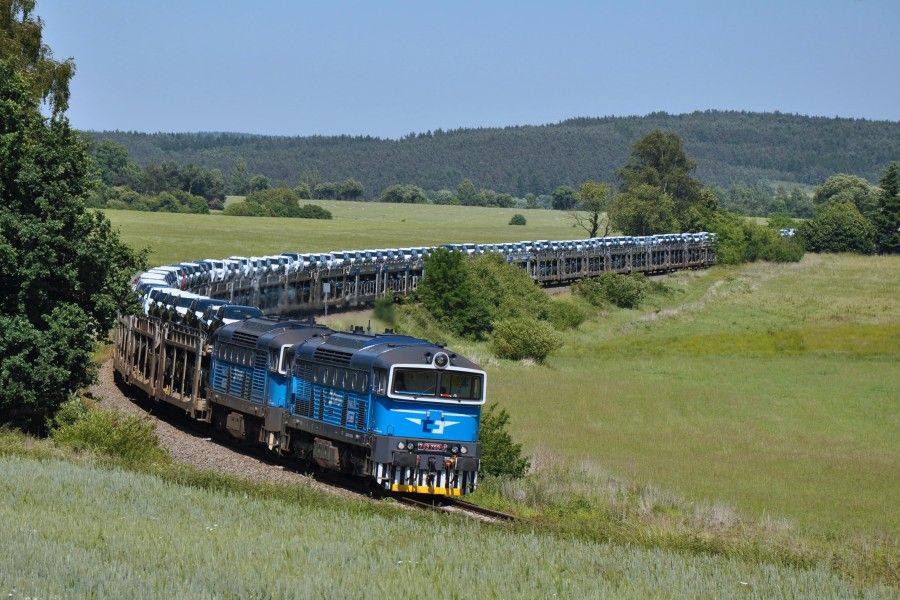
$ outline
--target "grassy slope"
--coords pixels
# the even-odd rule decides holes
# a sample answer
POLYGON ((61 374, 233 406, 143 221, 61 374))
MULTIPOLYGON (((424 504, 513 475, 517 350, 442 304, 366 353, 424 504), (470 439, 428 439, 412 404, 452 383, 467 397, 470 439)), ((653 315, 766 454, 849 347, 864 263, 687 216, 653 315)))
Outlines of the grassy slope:
POLYGON ((663 301, 676 307, 670 310, 618 311, 582 326, 545 368, 503 362, 491 369, 491 396, 511 409, 516 434, 531 448, 547 448, 553 454, 596 462, 640 480, 678 491, 691 498, 723 501, 751 513, 784 516, 816 529, 884 531, 896 537, 900 531, 896 499, 900 494, 900 449, 898 445, 900 378, 900 258, 809 256, 796 266, 761 264, 671 276, 677 294, 663 301))
MULTIPOLYGON (((668 280, 676 292, 658 303, 661 310, 615 311, 584 324, 545 368, 492 360, 482 346, 461 346, 489 368, 492 398, 511 408, 515 433, 532 451, 544 449, 567 460, 588 460, 643 481, 649 481, 696 499, 726 502, 751 513, 785 516, 805 526, 828 529, 900 532, 900 516, 892 500, 900 495, 900 453, 892 434, 898 430, 897 400, 900 383, 900 258, 809 256, 799 265, 752 265, 673 275, 668 280)), ((309 250, 469 240, 508 240, 571 237, 575 232, 559 211, 527 211, 528 227, 506 226, 513 210, 323 202, 336 216, 332 222, 106 211, 132 245, 154 245, 153 262, 297 248, 309 250)))
MULTIPOLYGON (((291 597, 304 598, 396 596, 477 597, 744 597, 749 593, 761 596, 848 597, 860 591, 823 569, 805 570, 744 562, 736 559, 580 542, 480 525, 457 518, 372 508, 369 503, 315 497, 306 492, 291 500, 244 495, 174 484, 160 477, 55 460, 40 461, 9 455, 0 458, 0 537, 0 593, 14 597, 291 597)), ((888 587, 867 588, 869 597, 891 597, 888 587)))
POLYGON ((104 212, 121 231, 125 240, 136 247, 151 246, 150 262, 154 265, 180 260, 224 257, 235 254, 248 255, 300 251, 320 251, 424 245, 457 242, 492 242, 585 237, 582 232, 573 228, 567 214, 561 211, 507 209, 475 207, 382 204, 371 202, 314 201, 333 213, 333 220, 232 217, 219 214, 195 215, 109 210, 104 212), (515 212, 524 213, 529 223, 525 226, 511 226, 507 224, 515 212))

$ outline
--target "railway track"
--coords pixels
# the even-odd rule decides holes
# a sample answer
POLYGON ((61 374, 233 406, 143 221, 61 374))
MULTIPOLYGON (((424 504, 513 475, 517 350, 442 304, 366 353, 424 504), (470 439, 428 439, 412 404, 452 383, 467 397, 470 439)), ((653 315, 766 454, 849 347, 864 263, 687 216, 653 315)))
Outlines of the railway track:
MULTIPOLYGON (((332 489, 334 493, 357 496, 361 498, 390 498, 404 505, 423 510, 455 514, 463 514, 480 521, 493 523, 514 521, 516 516, 484 508, 466 501, 453 498, 400 495, 388 493, 361 484, 358 479, 333 472, 312 468, 289 457, 273 454, 256 445, 243 443, 185 416, 184 412, 163 402, 155 402, 140 389, 121 382, 108 381, 112 386, 96 392, 103 395, 118 392, 119 399, 125 401, 149 419, 166 424, 194 441, 210 442, 239 456, 251 458, 284 471, 289 471, 310 479, 319 486, 332 489)), ((230 468, 219 468, 208 464, 197 464, 202 468, 211 468, 233 472, 230 468)))
POLYGON ((416 507, 421 509, 452 514, 463 514, 481 521, 492 522, 509 522, 517 520, 516 516, 480 506, 472 503, 454 498, 427 498, 402 495, 393 497, 399 502, 406 505, 416 507))

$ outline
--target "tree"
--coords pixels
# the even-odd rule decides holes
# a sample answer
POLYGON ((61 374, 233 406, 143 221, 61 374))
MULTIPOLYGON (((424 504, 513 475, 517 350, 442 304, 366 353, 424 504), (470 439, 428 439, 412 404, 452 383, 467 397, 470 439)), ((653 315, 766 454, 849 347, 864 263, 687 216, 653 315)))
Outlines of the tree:
POLYGON ((798 234, 803 240, 807 250, 814 252, 856 252, 870 255, 875 249, 875 227, 865 218, 853 202, 831 202, 819 211, 814 219, 802 223, 798 230, 798 234))
POLYGON ((678 231, 678 224, 675 214, 675 204, 672 198, 658 187, 647 184, 642 184, 617 195, 611 202, 609 208, 609 218, 612 226, 621 231, 626 235, 641 236, 678 231))
POLYGON ((880 189, 878 195, 877 211, 874 219, 877 232, 877 244, 879 253, 900 253, 900 163, 892 162, 885 170, 880 182, 880 189))
POLYGON ((424 191, 416 185, 398 185, 391 185, 383 191, 378 201, 383 202, 413 204, 423 204, 427 201, 424 191))
POLYGON ((530 467, 530 460, 522 454, 522 445, 513 441, 508 431, 510 416, 505 408, 499 408, 498 403, 492 403, 485 407, 481 414, 479 432, 479 439, 482 451, 480 470, 482 474, 497 476, 508 476, 514 478, 522 478, 530 467))
POLYGON ((364 188, 361 182, 351 178, 348 178, 339 184, 338 191, 338 197, 343 200, 357 200, 363 197, 364 193, 364 188))
POLYGON ((852 202, 862 214, 869 218, 874 217, 877 201, 877 195, 875 189, 863 178, 847 174, 840 173, 831 176, 820 186, 816 189, 813 198, 813 203, 817 206, 823 206, 830 203, 839 203, 852 202))
POLYGON ((105 139, 90 146, 91 153, 98 167, 101 180, 106 186, 127 186, 133 189, 141 189, 143 174, 139 166, 130 160, 126 147, 112 140, 105 139))
POLYGON ((71 58, 63 61, 54 60, 52 51, 42 40, 43 21, 33 15, 36 0, 0 0, 0 58, 8 63, 12 69, 21 75, 30 99, 36 103, 43 100, 49 104, 54 117, 67 111, 70 94, 69 83, 75 72, 75 64, 71 58))
POLYGON ((312 197, 315 199, 336 199, 339 194, 339 184, 332 182, 323 182, 316 185, 312 190, 312 197))
POLYGON ((716 209, 714 196, 702 194, 702 184, 689 175, 696 167, 696 163, 687 157, 680 137, 672 133, 655 130, 633 144, 629 162, 617 172, 622 182, 621 191, 627 192, 643 185, 655 186, 672 199, 675 216, 683 218, 691 207, 709 211, 716 209))
POLYGON ((305 184, 311 193, 322 180, 318 169, 304 170, 299 180, 299 184, 305 184))
POLYGON ((449 328, 454 334, 470 338, 481 339, 490 328, 490 311, 484 299, 478 294, 474 293, 474 283, 470 274, 463 263, 465 259, 461 253, 439 248, 426 258, 422 279, 417 289, 417 293, 423 305, 433 317, 449 328))
POLYGON ((145 167, 144 172, 143 191, 152 194, 157 194, 166 191, 182 189, 182 176, 178 165, 171 161, 167 161, 159 164, 150 164, 145 167))
POLYGON ((555 210, 571 210, 578 204, 578 193, 574 188, 564 185, 560 185, 551 193, 552 199, 552 208, 555 210))
MULTIPOLYGON (((126 247, 101 212, 87 210, 84 203, 96 180, 87 148, 61 112, 68 97, 67 78, 55 80, 49 88, 39 80, 56 72, 29 63, 22 67, 21 56, 10 62, 10 39, 3 36, 0 49, 0 259, 0 422, 39 430, 72 392, 91 381, 95 368, 91 357, 96 341, 110 329, 118 311, 133 310, 135 299, 129 284, 134 273, 143 267, 143 257, 126 247), (39 98, 47 98, 55 105, 51 119, 44 118, 39 109, 39 98)), ((0 31, 9 36, 9 15, 30 14, 33 2, 0 3, 0 31)), ((47 57, 50 51, 40 44, 40 21, 30 21, 37 32, 29 39, 41 48, 37 55, 47 57)))
POLYGON ((249 193, 250 189, 250 178, 246 163, 243 159, 239 159, 234 165, 229 177, 228 192, 233 195, 245 195, 249 193))
POLYGON ((473 183, 470 179, 465 179, 457 185, 456 192, 456 196, 459 200, 460 204, 465 205, 471 205, 475 203, 477 191, 473 183))
POLYGON ((263 175, 254 175, 250 180, 250 185, 249 190, 251 193, 253 192, 265 190, 270 188, 270 183, 269 178, 263 175))
POLYGON ((606 184, 594 181, 586 181, 581 186, 578 192, 578 202, 570 214, 574 223, 586 232, 589 238, 597 237, 601 224, 605 222, 603 234, 604 238, 609 232, 609 220, 606 215, 610 200, 610 189, 606 184))

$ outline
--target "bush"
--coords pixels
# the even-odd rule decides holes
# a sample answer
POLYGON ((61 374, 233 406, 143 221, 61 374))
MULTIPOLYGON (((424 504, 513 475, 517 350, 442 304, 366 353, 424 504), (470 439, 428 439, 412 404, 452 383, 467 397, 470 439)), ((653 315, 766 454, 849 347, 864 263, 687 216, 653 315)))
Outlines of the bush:
POLYGON ((590 303, 596 306, 602 306, 609 303, 622 308, 637 308, 646 296, 647 288, 646 280, 641 274, 625 275, 610 272, 604 274, 597 278, 585 279, 577 282, 573 288, 575 292, 583 297, 590 303))
POLYGON ((92 451, 115 459, 129 466, 142 466, 165 461, 168 455, 160 446, 153 425, 135 416, 126 415, 120 412, 73 405, 73 403, 81 404, 80 400, 73 400, 63 405, 54 423, 51 435, 58 444, 82 451, 92 451))
POLYGON ((524 476, 530 466, 529 458, 522 456, 522 444, 514 443, 507 429, 510 417, 506 410, 498 407, 497 403, 493 403, 483 409, 481 415, 479 437, 481 449, 480 473, 495 476, 508 476, 514 478, 519 478, 524 476))
POLYGON ((332 219, 332 213, 326 209, 318 205, 310 204, 304 204, 295 215, 297 218, 319 219, 328 220, 332 219))
POLYGON ((385 188, 378 200, 380 202, 413 204, 422 204, 426 203, 426 196, 424 191, 417 186, 411 184, 405 185, 396 184, 385 188))
POLYGON ((390 325, 395 325, 397 321, 397 312, 395 303, 392 295, 387 295, 378 298, 375 300, 373 313, 375 317, 381 321, 390 325))
POLYGON ((802 243, 782 237, 775 229, 757 224, 740 215, 726 212, 718 212, 710 224, 710 231, 716 232, 716 261, 722 264, 736 264, 761 260, 772 260, 778 262, 799 261, 803 255, 802 243))
POLYGON ((783 237, 776 233, 761 249, 759 258, 766 261, 783 263, 788 262, 797 262, 802 259, 805 252, 803 242, 795 237, 783 237))
POLYGON ((814 252, 855 252, 869 255, 875 251, 875 228, 869 220, 864 217, 852 202, 840 202, 826 205, 813 219, 805 222, 798 228, 798 234, 805 244, 807 250, 814 252))
POLYGON ((458 252, 451 252, 441 247, 426 258, 423 277, 417 289, 417 294, 423 305, 432 316, 451 330, 454 334, 480 340, 490 328, 491 317, 488 306, 482 295, 476 292, 473 276, 467 268, 462 254, 458 252))
POLYGON ((560 347, 562 343, 558 335, 548 323, 529 317, 519 317, 500 321, 495 324, 490 343, 491 350, 499 357, 514 360, 530 358, 542 363, 549 354, 560 347))
POLYGON ((299 207, 299 197, 291 190, 285 187, 278 188, 259 190, 252 193, 242 202, 234 202, 225 207, 224 214, 231 216, 259 216, 322 219, 332 219, 332 213, 318 205, 309 204, 299 207))
POLYGON ((548 311, 548 321, 558 330, 572 329, 576 328, 586 319, 587 315, 585 311, 580 305, 568 300, 555 300, 550 303, 548 311))
POLYGON ((530 317, 542 320, 548 318, 550 298, 530 277, 526 271, 506 262, 500 254, 490 253, 468 258, 463 261, 463 266, 469 271, 474 293, 486 302, 490 313, 490 320, 494 322, 504 319, 522 317, 530 317))
POLYGON ((517 213, 513 215, 509 222, 509 225, 524 226, 528 223, 525 216, 517 213))

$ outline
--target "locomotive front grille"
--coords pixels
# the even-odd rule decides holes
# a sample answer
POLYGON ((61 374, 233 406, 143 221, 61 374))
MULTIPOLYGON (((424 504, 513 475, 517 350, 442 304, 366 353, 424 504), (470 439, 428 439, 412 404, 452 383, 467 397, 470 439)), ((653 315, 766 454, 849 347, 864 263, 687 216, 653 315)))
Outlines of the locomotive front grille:
POLYGON ((446 469, 431 470, 424 468, 399 466, 388 463, 375 463, 374 477, 379 485, 387 490, 395 492, 428 494, 433 495, 458 496, 474 492, 477 481, 477 471, 466 471, 446 469))

